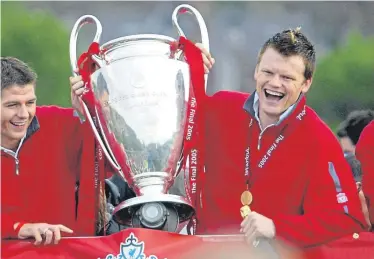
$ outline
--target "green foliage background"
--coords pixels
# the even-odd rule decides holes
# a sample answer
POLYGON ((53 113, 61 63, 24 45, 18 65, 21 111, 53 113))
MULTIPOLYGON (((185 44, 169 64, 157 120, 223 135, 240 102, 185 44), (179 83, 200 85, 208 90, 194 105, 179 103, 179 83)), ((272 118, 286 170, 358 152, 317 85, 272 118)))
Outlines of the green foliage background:
POLYGON ((29 64, 38 73, 38 80, 36 92, 38 98, 37 105, 48 104, 53 104, 66 107, 71 106, 70 101, 69 78, 71 75, 68 46, 70 36, 68 31, 64 26, 62 22, 58 20, 51 14, 44 12, 31 12, 23 7, 22 4, 15 2, 2 2, 1 11, 1 56, 13 56, 22 60, 29 64))
POLYGON ((349 112, 358 109, 374 109, 374 37, 369 37, 365 38, 357 32, 352 32, 348 37, 346 42, 332 51, 326 56, 321 59, 317 66, 316 72, 311 90, 308 94, 308 102, 318 113, 323 118, 331 125, 335 125, 346 117, 349 112))
MULTIPOLYGON (((68 78, 71 74, 68 48, 70 31, 63 23, 51 14, 44 11, 40 12, 31 11, 24 8, 21 3, 13 2, 2 2, 1 15, 1 56, 14 56, 29 63, 36 71, 39 76, 37 91, 39 105, 46 104, 54 104, 62 106, 70 106, 69 82, 68 78)), ((344 119, 349 112, 358 109, 374 109, 374 37, 364 38, 359 32, 352 32, 344 42, 322 58, 319 58, 317 68, 312 87, 308 95, 308 102, 329 125, 334 129, 337 124, 344 119)))

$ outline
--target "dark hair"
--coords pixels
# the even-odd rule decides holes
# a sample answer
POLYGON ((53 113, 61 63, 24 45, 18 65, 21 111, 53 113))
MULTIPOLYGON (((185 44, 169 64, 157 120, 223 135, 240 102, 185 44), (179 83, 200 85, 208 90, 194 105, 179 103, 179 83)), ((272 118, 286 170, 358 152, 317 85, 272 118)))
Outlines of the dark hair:
POLYGON ((1 57, 1 90, 14 85, 20 86, 24 86, 30 84, 35 84, 37 79, 37 74, 24 62, 16 58, 12 57, 1 57))
POLYGON ((315 69, 315 60, 316 60, 314 47, 312 44, 302 32, 300 32, 300 27, 295 29, 288 29, 276 34, 266 41, 262 47, 260 51, 257 64, 261 61, 262 56, 268 48, 272 48, 277 51, 281 54, 288 57, 296 55, 301 56, 304 60, 305 66, 305 70, 304 75, 305 79, 311 79, 314 73, 315 69))
POLYGON ((355 146, 356 145, 359 139, 361 133, 366 126, 373 120, 374 120, 374 111, 370 110, 358 110, 350 113, 349 114, 346 119, 339 126, 337 132, 338 137, 340 138, 344 137, 348 137, 352 142, 355 146))

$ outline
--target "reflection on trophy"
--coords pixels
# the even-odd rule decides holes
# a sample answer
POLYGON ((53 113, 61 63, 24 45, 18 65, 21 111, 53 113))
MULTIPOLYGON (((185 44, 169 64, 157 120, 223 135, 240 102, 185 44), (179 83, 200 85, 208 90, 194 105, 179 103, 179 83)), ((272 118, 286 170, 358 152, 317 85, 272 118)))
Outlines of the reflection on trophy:
MULTIPOLYGON (((91 110, 88 103, 82 102, 87 117, 108 161, 129 184, 138 196, 125 201, 114 209, 114 218, 121 224, 133 227, 156 229, 174 232, 180 230, 181 226, 186 225, 195 212, 193 205, 184 197, 168 194, 168 190, 180 170, 180 164, 182 157, 183 141, 187 119, 187 107, 190 93, 190 73, 188 64, 180 59, 182 51, 171 47, 177 40, 166 36, 150 34, 143 34, 118 38, 99 46, 100 51, 92 56, 98 69, 89 76, 94 99, 91 110)), ((96 17, 89 15, 84 15, 76 22, 72 31, 70 41, 70 57, 73 70, 77 72, 76 42, 80 28, 87 23, 96 24, 97 29, 94 42, 99 43, 102 30, 101 24, 96 17)), ((200 26, 203 44, 209 49, 208 35, 204 20, 196 9, 188 5, 180 5, 173 11, 172 20, 180 35, 185 36, 177 23, 177 16, 181 13, 187 11, 195 15, 200 26)))

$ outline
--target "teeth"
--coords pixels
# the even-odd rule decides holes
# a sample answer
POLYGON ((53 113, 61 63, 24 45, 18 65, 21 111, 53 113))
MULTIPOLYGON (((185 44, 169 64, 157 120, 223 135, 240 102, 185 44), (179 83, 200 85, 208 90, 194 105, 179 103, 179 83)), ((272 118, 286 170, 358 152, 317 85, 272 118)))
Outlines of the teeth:
POLYGON ((17 126, 22 126, 26 124, 26 122, 13 122, 11 123, 17 126))
POLYGON ((285 94, 277 92, 270 90, 266 89, 265 91, 269 94, 281 97, 285 96, 283 95, 285 94))

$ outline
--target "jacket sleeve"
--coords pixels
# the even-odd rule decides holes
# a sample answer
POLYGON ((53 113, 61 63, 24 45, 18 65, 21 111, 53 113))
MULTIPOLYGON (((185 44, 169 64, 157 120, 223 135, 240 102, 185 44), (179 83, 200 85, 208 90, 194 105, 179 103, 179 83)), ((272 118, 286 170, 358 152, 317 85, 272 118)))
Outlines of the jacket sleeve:
POLYGON ((299 247, 308 247, 328 242, 341 237, 347 235, 364 230, 364 221, 356 188, 349 165, 346 161, 337 141, 326 141, 325 145, 317 148, 313 157, 307 158, 309 162, 306 169, 306 176, 307 182, 302 205, 302 215, 279 215, 274 217, 273 220, 276 230, 276 236, 299 247))
POLYGON ((362 188, 368 202, 368 206, 370 219, 373 225, 374 221, 374 121, 365 128, 361 134, 359 141, 356 147, 356 157, 360 162, 363 176, 362 183, 363 188, 362 188))

